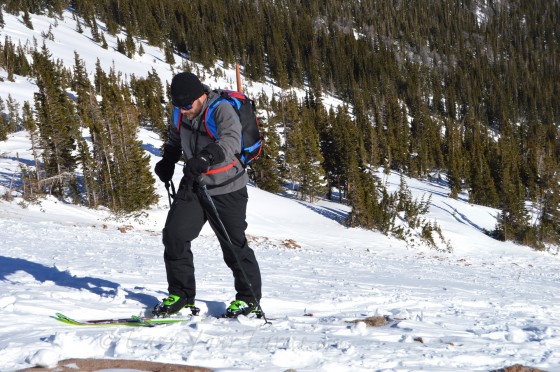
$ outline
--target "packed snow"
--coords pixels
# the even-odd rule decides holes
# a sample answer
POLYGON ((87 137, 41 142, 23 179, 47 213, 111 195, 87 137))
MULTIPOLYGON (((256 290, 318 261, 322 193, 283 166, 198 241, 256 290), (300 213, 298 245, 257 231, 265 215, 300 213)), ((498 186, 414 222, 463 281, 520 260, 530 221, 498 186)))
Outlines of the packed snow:
MULTIPOLYGON (((347 206, 322 199, 312 204, 298 199, 288 192, 278 196, 249 185, 248 238, 258 258, 263 275, 263 308, 272 324, 256 318, 220 319, 211 316, 221 314, 234 295, 232 274, 223 261, 218 241, 207 225, 193 245, 198 285, 197 303, 202 315, 186 322, 152 327, 82 327, 63 324, 52 317, 57 311, 78 320, 148 315, 154 304, 167 295, 161 232, 169 206, 165 187, 157 181, 160 202, 139 219, 117 219, 105 210, 91 210, 47 197, 38 203, 0 201, 0 371, 10 371, 37 366, 51 367, 68 358, 130 359, 201 366, 221 371, 282 371, 290 368, 299 371, 488 371, 517 363, 550 371, 560 370, 560 257, 492 239, 483 233, 494 228, 498 210, 469 204, 464 193, 457 200, 448 198, 449 190, 444 182, 405 179, 414 197, 432 196, 428 217, 438 223, 454 251, 442 253, 421 245, 411 246, 373 231, 345 227, 342 223, 350 210, 347 206), (364 321, 352 322, 376 315, 390 317, 397 320, 378 327, 368 327, 364 321)), ((88 39, 73 31, 75 22, 68 13, 53 31, 60 50, 48 44, 53 54, 72 66, 74 48, 87 60, 90 73, 97 57, 105 67, 115 65, 128 73, 144 74, 154 66, 165 80, 173 75, 161 60, 161 51, 144 46, 147 58, 132 61, 111 50, 96 49, 88 39)), ((19 131, 0 144, 0 195, 18 178, 19 163, 32 164, 28 134, 19 131)), ((0 34, 20 37, 23 43, 48 28, 53 19, 32 15, 35 31, 28 30, 14 16, 4 14, 6 25, 0 34)), ((17 101, 30 100, 36 87, 30 80, 18 77, 15 82, 0 82, 0 93, 5 100, 10 92, 17 101)), ((162 144, 155 134, 141 129, 139 136, 151 157, 152 168, 160 156, 148 151, 162 144)), ((397 190, 400 174, 379 175, 391 190, 397 190)), ((255 89, 272 92, 275 88, 263 85, 255 89)), ((182 175, 178 163, 175 178, 176 185, 182 175)), ((210 85, 227 83, 209 80, 210 85)))

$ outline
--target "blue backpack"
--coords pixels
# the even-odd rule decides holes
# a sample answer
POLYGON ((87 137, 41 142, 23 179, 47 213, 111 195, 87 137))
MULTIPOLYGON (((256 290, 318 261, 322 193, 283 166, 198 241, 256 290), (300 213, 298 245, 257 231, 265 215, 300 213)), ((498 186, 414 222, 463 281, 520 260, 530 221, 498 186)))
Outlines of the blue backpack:
POLYGON ((238 115, 242 126, 241 148, 239 154, 235 154, 245 168, 254 161, 262 152, 263 142, 260 132, 256 112, 255 102, 243 93, 229 90, 222 90, 220 91, 214 91, 221 95, 209 104, 204 115, 204 123, 207 134, 214 140, 218 139, 216 124, 214 118, 213 112, 217 105, 224 100, 231 104, 238 115))

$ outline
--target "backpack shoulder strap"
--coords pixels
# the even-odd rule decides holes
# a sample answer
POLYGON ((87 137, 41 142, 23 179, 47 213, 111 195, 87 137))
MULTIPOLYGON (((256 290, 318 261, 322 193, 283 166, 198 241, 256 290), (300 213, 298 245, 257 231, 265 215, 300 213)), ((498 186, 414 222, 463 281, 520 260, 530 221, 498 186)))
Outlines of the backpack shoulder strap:
POLYGON ((224 98, 220 95, 215 98, 211 101, 209 103, 204 114, 203 119, 204 124, 206 132, 212 140, 217 140, 217 126, 215 122, 213 113, 215 109, 218 105, 224 98))

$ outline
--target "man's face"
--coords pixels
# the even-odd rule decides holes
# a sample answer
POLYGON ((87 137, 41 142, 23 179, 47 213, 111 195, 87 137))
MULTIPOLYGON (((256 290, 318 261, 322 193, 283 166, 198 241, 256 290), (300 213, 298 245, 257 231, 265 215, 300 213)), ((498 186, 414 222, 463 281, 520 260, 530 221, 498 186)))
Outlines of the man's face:
POLYGON ((192 103, 190 109, 186 108, 181 108, 181 114, 186 116, 189 120, 192 120, 199 115, 202 110, 203 105, 206 98, 206 94, 204 94, 201 96, 192 103))

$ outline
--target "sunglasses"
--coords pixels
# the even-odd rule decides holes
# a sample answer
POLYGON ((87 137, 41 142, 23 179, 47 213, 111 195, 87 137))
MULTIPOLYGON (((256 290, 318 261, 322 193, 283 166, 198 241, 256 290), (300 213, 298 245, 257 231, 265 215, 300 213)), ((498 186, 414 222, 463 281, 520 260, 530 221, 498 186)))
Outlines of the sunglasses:
POLYGON ((193 105, 192 103, 186 106, 180 107, 176 107, 178 108, 182 110, 183 110, 187 111, 192 109, 193 105))
POLYGON ((174 126, 178 129, 180 129, 180 127, 182 119, 182 111, 188 111, 192 109, 193 108, 193 104, 192 103, 189 105, 180 107, 174 106, 173 107, 173 122, 174 126))

